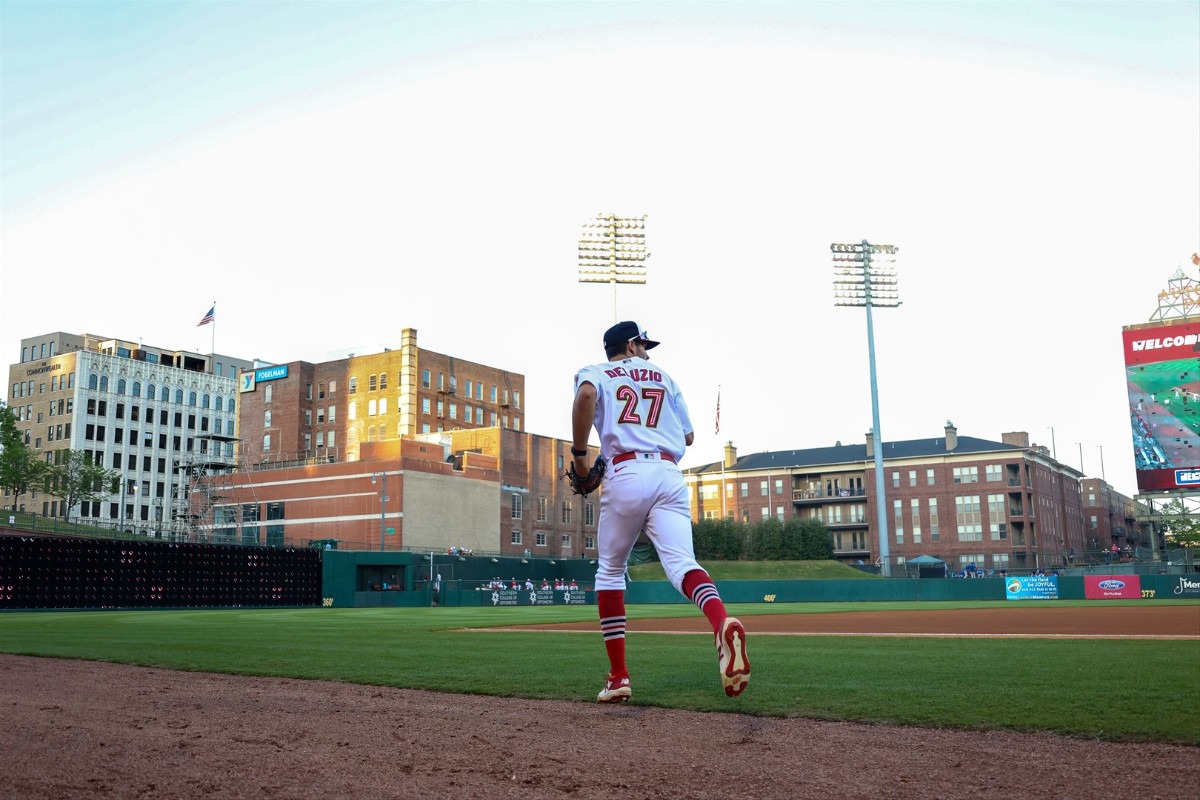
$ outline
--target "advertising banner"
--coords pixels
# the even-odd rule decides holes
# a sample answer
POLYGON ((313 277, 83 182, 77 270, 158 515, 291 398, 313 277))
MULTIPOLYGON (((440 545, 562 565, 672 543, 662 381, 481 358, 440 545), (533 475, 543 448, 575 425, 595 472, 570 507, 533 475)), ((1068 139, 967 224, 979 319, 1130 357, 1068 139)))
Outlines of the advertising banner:
POLYGON ((502 606, 557 605, 582 605, 587 604, 587 594, 585 590, 579 589, 575 590, 505 589, 486 590, 483 605, 502 606))
POLYGON ((1028 577, 1012 577, 1007 579, 1005 585, 1006 599, 1012 600, 1035 599, 1058 599, 1058 580, 1056 576, 1030 576, 1028 577))
POLYGON ((1193 577, 1189 576, 1178 576, 1178 582, 1171 590, 1173 595, 1181 597, 1188 597, 1195 598, 1200 597, 1200 576, 1193 577))
POLYGON ((1142 595, 1139 575, 1104 576, 1100 575, 1084 575, 1085 585, 1085 599, 1140 599, 1142 595))
POLYGON ((1137 483, 1140 491, 1194 488, 1200 484, 1200 429, 1200 368, 1197 357, 1200 352, 1200 322, 1192 318, 1153 324, 1127 326, 1123 332, 1126 377, 1137 483))

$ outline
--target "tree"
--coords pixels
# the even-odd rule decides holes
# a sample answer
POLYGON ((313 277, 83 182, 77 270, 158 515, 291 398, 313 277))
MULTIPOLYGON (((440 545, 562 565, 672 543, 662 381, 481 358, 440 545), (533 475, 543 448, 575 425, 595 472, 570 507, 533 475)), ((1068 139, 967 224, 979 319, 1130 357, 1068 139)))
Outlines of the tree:
POLYGON ((45 487, 47 492, 62 499, 62 516, 67 517, 70 509, 81 503, 99 500, 111 494, 114 486, 119 486, 120 474, 94 463, 89 452, 81 450, 60 450, 56 452, 55 464, 50 468, 45 487))
POLYGON ((13 496, 12 510, 18 510, 18 497, 34 490, 42 488, 50 467, 25 441, 22 432, 18 429, 16 415, 7 404, 0 403, 0 488, 7 489, 13 496))
POLYGON ((1182 499, 1176 498, 1165 504, 1162 508, 1162 529, 1168 545, 1178 548, 1193 548, 1200 547, 1200 517, 1188 509, 1182 499))

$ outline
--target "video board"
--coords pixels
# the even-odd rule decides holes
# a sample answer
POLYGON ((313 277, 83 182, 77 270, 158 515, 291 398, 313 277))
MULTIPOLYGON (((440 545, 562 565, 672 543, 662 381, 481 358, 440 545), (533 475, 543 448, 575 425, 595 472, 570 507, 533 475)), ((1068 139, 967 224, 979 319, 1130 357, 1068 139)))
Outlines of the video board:
POLYGON ((1123 331, 1125 362, 1133 447, 1138 488, 1144 492, 1178 489, 1200 490, 1200 317, 1186 317, 1180 319, 1126 326, 1123 331))

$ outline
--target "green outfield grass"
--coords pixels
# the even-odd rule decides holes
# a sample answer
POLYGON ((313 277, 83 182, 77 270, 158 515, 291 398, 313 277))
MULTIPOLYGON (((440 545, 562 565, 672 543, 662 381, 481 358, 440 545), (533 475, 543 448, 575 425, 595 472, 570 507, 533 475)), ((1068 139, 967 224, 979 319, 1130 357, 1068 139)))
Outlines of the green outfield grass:
MULTIPOLYGON (((1199 641, 753 636, 754 614, 921 608, 1007 607, 999 603, 809 603, 793 605, 730 605, 747 622, 754 675, 748 691, 737 699, 726 698, 720 689, 710 635, 629 634, 628 642, 635 703, 685 709, 955 728, 1041 731, 1118 741, 1158 741, 1200 746, 1200 648, 1199 641)), ((469 629, 546 622, 595 620, 595 607, 577 607, 21 612, 0 614, 0 652, 118 662, 173 669, 339 681, 448 692, 592 702, 608 667, 599 633, 490 632, 469 629)), ((682 606, 631 606, 629 616, 639 618, 698 615, 694 607, 682 606)), ((1061 608, 1072 601, 1046 601, 1061 608)))

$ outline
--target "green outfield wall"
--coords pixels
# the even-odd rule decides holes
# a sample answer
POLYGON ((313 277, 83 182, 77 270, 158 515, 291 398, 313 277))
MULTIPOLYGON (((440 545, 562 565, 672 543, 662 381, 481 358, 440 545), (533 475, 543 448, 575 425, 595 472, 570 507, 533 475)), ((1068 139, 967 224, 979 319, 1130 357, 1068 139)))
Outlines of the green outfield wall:
MULTIPOLYGON (((409 607, 438 605, 465 607, 594 604, 594 564, 584 559, 547 559, 512 557, 458 556, 436 553, 344 551, 327 550, 322 553, 322 603, 329 607, 409 607), (498 578, 508 585, 515 579, 522 588, 526 580, 577 582, 580 587, 577 591, 490 589, 485 584, 498 578), (432 577, 442 576, 436 598, 432 577)), ((716 582, 725 602, 733 603, 867 602, 1004 600, 1010 596, 1005 586, 1013 577, 862 580, 745 580, 716 582)), ((1136 597, 1163 599, 1200 599, 1200 575, 1100 575, 1126 583, 1136 597)), ((668 581, 629 581, 626 600, 630 604, 688 603, 668 581)), ((1096 576, 1055 576, 1052 596, 1062 599, 1087 599, 1096 595, 1096 576)))

